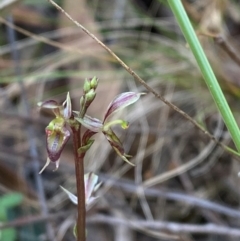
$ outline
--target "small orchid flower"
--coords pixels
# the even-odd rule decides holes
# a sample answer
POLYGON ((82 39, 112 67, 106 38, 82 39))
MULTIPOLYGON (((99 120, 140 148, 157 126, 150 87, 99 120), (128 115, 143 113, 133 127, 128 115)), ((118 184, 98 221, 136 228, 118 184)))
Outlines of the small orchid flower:
MULTIPOLYGON (((102 183, 98 183, 98 176, 93 173, 88 173, 84 175, 85 193, 85 198, 86 210, 88 210, 91 205, 98 197, 92 197, 99 188, 101 184, 102 183)), ((69 199, 75 204, 77 205, 78 203, 78 198, 74 194, 70 192, 66 189, 61 186, 60 186, 64 192, 68 195, 69 199)))
POLYGON ((60 105, 54 100, 48 100, 44 102, 38 104, 41 108, 45 108, 52 109, 52 110, 55 115, 55 119, 52 120, 46 128, 45 130, 46 134, 46 142, 48 157, 46 163, 42 169, 39 173, 42 173, 45 168, 49 165, 51 161, 55 163, 56 167, 55 171, 56 170, 57 170, 59 166, 59 160, 63 149, 70 137, 70 131, 66 128, 67 121, 71 118, 72 114, 72 110, 70 96, 68 92, 66 99, 63 103, 64 104, 60 105))
POLYGON ((86 137, 86 141, 83 137, 83 143, 87 144, 91 136, 99 132, 102 132, 105 136, 112 147, 121 158, 125 161, 131 165, 135 165, 128 161, 127 157, 131 157, 126 154, 125 154, 123 146, 120 140, 114 132, 111 127, 118 124, 119 125, 124 129, 128 129, 128 122, 127 122, 123 120, 119 120, 107 121, 110 116, 114 113, 132 104, 138 100, 143 93, 127 92, 125 92, 115 97, 115 99, 110 103, 104 116, 104 117, 103 121, 98 120, 100 119, 89 117, 91 116, 86 115, 82 118, 78 117, 75 117, 76 120, 88 129, 84 135, 86 137))

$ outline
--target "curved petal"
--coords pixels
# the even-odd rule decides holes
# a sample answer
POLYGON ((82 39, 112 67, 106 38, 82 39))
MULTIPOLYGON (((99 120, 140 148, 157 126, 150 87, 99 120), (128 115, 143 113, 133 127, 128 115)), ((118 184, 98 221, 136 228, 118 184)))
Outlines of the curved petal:
POLYGON ((47 160, 44 166, 40 171, 39 174, 41 174, 50 163, 51 162, 49 158, 47 158, 47 160))
POLYGON ((87 204, 94 191, 95 187, 97 184, 98 180, 98 176, 93 173, 88 173, 84 175, 85 192, 85 196, 86 202, 87 204))
POLYGON ((107 139, 110 144, 117 154, 119 156, 126 162, 131 165, 134 166, 134 164, 130 162, 130 161, 126 158, 131 156, 125 154, 123 146, 120 140, 117 136, 110 127, 106 132, 104 131, 103 133, 107 139))
POLYGON ((58 108, 62 105, 58 105, 60 104, 56 101, 54 100, 46 100, 48 101, 40 102, 39 101, 38 106, 42 108, 45 108, 52 109, 58 108))
POLYGON ((57 101, 53 100, 46 100, 48 101, 40 102, 39 101, 38 106, 42 108, 52 109, 52 110, 56 117, 60 117, 61 116, 61 112, 62 106, 60 105, 59 104, 57 101))
POLYGON ((76 120, 88 129, 92 131, 93 132, 97 133, 97 132, 101 131, 101 130, 103 126, 102 122, 99 119, 91 117, 87 115, 85 115, 84 118, 81 118, 75 117, 76 120))
POLYGON ((77 196, 76 196, 72 193, 63 187, 61 186, 59 187, 67 194, 69 198, 73 203, 77 205, 78 204, 78 200, 77 196))
POLYGON ((71 117, 72 113, 72 106, 69 92, 68 91, 66 99, 63 104, 64 108, 63 110, 63 114, 64 118, 69 119, 71 117))
POLYGON ((105 114, 103 124, 107 118, 113 113, 120 110, 137 101, 140 97, 140 96, 144 94, 144 93, 126 92, 125 92, 115 97, 115 98, 109 105, 105 114))
POLYGON ((116 125, 120 125, 122 128, 123 129, 127 129, 129 127, 129 123, 126 121, 118 119, 119 120, 115 120, 105 123, 103 126, 103 131, 108 131, 108 128, 109 130, 112 126, 116 125))
POLYGON ((94 132, 88 129, 87 129, 83 135, 82 140, 83 145, 86 145, 92 136, 96 134, 98 132, 94 132))
MULTIPOLYGON (((94 192, 100 187, 101 183, 97 184, 98 180, 98 176, 93 173, 88 173, 84 175, 85 193, 85 199, 86 209, 88 209, 89 205, 93 203, 97 198, 98 197, 93 197, 94 192)), ((69 198, 74 204, 78 204, 78 198, 74 194, 70 192, 66 189, 61 186, 60 186, 63 191, 67 194, 69 198)))

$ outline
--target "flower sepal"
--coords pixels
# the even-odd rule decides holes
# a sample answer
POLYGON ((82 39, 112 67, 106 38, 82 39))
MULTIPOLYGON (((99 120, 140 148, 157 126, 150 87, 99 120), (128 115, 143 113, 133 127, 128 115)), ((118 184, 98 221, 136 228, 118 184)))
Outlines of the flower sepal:
POLYGON ((146 94, 144 93, 126 92, 124 92, 115 97, 113 101, 110 103, 104 116, 104 118, 103 122, 105 122, 108 117, 109 119, 109 116, 118 111, 136 102, 140 97, 140 96, 146 94))
MULTIPOLYGON (((98 183, 98 176, 93 173, 88 173, 84 175, 85 196, 86 211, 87 210, 88 210, 93 202, 99 197, 94 197, 94 195, 101 185, 101 183, 98 183)), ((64 187, 60 186, 63 191, 67 194, 69 198, 73 203, 77 205, 78 203, 78 198, 72 193, 66 189, 64 187)))
POLYGON ((118 156, 120 156, 122 160, 123 160, 129 164, 133 166, 136 166, 128 160, 127 157, 132 157, 124 152, 124 150, 123 146, 120 140, 111 128, 110 127, 107 131, 103 131, 103 133, 112 147, 114 149, 118 156))
POLYGON ((76 120, 85 127, 93 132, 97 132, 96 133, 101 131, 103 126, 102 122, 99 119, 91 117, 87 115, 85 115, 84 118, 75 117, 76 120))
POLYGON ((85 155, 85 154, 90 148, 94 142, 94 140, 90 139, 86 145, 82 146, 78 149, 78 153, 81 157, 81 155, 85 155))

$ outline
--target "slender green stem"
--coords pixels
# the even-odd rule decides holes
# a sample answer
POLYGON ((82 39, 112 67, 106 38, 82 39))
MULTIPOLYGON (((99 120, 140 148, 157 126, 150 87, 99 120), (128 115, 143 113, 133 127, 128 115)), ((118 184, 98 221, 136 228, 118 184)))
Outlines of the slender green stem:
POLYGON ((224 96, 216 78, 203 50, 193 28, 191 24, 183 6, 180 0, 168 0, 169 4, 185 37, 194 55, 207 85, 219 110, 226 125, 230 133, 238 151, 240 151, 240 133, 239 128, 224 96))
POLYGON ((85 197, 84 176, 84 157, 80 155, 78 155, 78 150, 81 146, 81 132, 80 134, 81 129, 79 125, 78 127, 72 127, 73 137, 74 150, 75 166, 76 181, 77 191, 78 203, 77 207, 78 211, 77 224, 77 241, 85 241, 86 237, 86 218, 85 197))

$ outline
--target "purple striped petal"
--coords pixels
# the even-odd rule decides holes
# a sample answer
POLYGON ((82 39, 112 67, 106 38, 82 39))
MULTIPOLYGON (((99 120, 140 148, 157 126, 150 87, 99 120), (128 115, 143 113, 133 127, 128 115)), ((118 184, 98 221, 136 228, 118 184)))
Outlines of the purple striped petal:
POLYGON ((124 92, 117 96, 115 98, 109 105, 107 109, 106 114, 105 113, 103 124, 107 118, 113 113, 118 111, 132 104, 138 100, 143 93, 128 92, 124 92))
POLYGON ((42 108, 45 108, 52 109, 58 108, 62 105, 58 105, 60 104, 56 101, 54 100, 46 100, 48 101, 40 102, 39 101, 38 106, 42 108))

